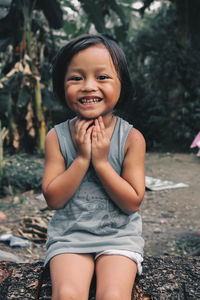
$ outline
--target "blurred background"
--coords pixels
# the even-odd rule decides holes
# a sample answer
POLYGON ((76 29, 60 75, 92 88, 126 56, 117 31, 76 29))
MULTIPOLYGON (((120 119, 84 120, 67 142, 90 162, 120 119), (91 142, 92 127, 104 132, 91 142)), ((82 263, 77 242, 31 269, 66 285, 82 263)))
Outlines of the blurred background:
POLYGON ((55 98, 52 92, 51 75, 51 62, 58 49, 72 38, 84 33, 101 33, 115 40, 123 49, 127 57, 135 89, 135 94, 129 105, 117 112, 130 122, 144 134, 147 144, 147 151, 188 151, 192 140, 199 130, 200 108, 200 1, 178 0, 146 0, 140 1, 130 0, 8 0, 0 0, 0 97, 1 143, 3 143, 5 153, 43 153, 45 135, 52 126, 72 116, 72 113, 55 98))
POLYGON ((24 237, 33 242, 29 248, 13 248, 1 242, 0 247, 8 257, 10 251, 26 261, 36 261, 44 256, 47 224, 52 212, 47 207, 41 192, 41 185, 44 166, 44 143, 46 134, 54 125, 72 117, 72 113, 56 99, 52 92, 51 73, 51 63, 59 48, 78 35, 86 33, 101 33, 117 42, 126 54, 135 90, 134 96, 126 106, 115 112, 131 123, 143 133, 147 142, 146 175, 175 182, 182 182, 188 185, 184 190, 180 188, 157 191, 149 191, 145 195, 144 203, 141 208, 143 218, 146 255, 200 255, 199 203, 199 159, 196 155, 197 149, 190 149, 193 139, 199 134, 192 145, 200 147, 200 0, 194 0, 81 0, 0 0, 0 235, 6 233, 24 237))

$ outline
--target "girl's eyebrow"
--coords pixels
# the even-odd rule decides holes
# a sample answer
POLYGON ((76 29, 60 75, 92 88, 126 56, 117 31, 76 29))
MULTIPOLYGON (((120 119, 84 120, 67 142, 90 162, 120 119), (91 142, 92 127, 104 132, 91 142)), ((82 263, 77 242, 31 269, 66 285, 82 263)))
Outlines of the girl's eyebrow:
MULTIPOLYGON (((70 71, 73 72, 85 72, 84 67, 83 69, 79 67, 72 67, 70 71)), ((98 65, 95 69, 95 71, 107 71, 105 70, 109 71, 108 70, 106 66, 99 66, 98 68, 98 65)))
POLYGON ((72 67, 70 71, 71 72, 81 72, 84 71, 80 68, 76 67, 72 67))

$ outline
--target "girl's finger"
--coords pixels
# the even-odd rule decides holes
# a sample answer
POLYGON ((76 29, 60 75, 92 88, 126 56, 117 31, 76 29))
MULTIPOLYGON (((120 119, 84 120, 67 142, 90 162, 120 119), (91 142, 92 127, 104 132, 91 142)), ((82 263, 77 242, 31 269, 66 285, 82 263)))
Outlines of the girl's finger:
POLYGON ((101 130, 101 134, 104 139, 106 135, 104 121, 103 123, 103 118, 100 116, 98 120, 100 129, 101 130))
POLYGON ((76 124, 76 128, 77 132, 81 131, 85 131, 84 132, 88 129, 89 125, 91 125, 93 122, 93 120, 90 120, 81 119, 77 120, 76 124))
POLYGON ((102 130, 105 130, 105 127, 102 116, 101 115, 98 119, 99 125, 102 130))
POLYGON ((93 122, 93 120, 84 120, 84 124, 83 122, 81 129, 85 130, 86 132, 88 130, 90 126, 93 122))
POLYGON ((93 119, 89 120, 87 120, 82 118, 78 118, 76 121, 76 125, 79 126, 81 126, 85 124, 91 124, 94 120, 93 119))
POLYGON ((102 117, 100 117, 100 119, 99 117, 97 121, 98 123, 98 128, 99 138, 105 138, 105 136, 106 136, 104 123, 102 117))
POLYGON ((79 119, 76 120, 75 127, 76 132, 79 132, 80 129, 84 121, 84 120, 79 118, 79 119))
POLYGON ((94 126, 90 126, 86 132, 85 136, 87 140, 88 139, 91 139, 91 137, 93 129, 94 126))
POLYGON ((98 130, 99 128, 99 124, 98 119, 95 119, 95 125, 98 130))
POLYGON ((92 135, 92 140, 95 141, 97 140, 97 130, 96 125, 93 126, 92 135))
POLYGON ((96 134, 98 142, 99 141, 101 140, 103 136, 102 133, 98 119, 96 119, 95 122, 96 134))

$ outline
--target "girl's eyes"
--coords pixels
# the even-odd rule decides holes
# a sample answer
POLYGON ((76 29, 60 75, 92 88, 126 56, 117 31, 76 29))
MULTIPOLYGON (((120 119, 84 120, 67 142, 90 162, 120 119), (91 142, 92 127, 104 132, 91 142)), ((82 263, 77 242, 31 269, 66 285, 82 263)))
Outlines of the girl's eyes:
POLYGON ((102 75, 98 76, 99 81, 100 80, 103 80, 108 79, 108 76, 104 75, 102 75))
POLYGON ((75 81, 80 81, 82 78, 79 76, 74 76, 70 78, 70 80, 75 81))
MULTIPOLYGON (((78 76, 73 76, 68 79, 71 81, 78 81, 82 80, 82 77, 78 76)), ((104 80, 110 78, 106 75, 100 75, 96 78, 99 80, 104 80)))

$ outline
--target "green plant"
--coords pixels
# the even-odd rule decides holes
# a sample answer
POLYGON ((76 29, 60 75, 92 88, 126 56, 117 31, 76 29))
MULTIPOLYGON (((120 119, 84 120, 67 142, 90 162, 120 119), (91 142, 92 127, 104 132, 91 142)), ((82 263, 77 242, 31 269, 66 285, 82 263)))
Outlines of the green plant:
POLYGON ((4 195, 7 194, 14 194, 20 190, 20 193, 24 192, 28 190, 41 191, 41 186, 44 167, 44 163, 43 158, 36 156, 30 156, 26 154, 16 155, 18 154, 10 156, 6 156, 4 160, 5 164, 4 172, 0 186, 0 194, 4 195))
POLYGON ((8 144, 11 151, 25 151, 30 152, 36 150, 39 152, 44 152, 44 142, 46 133, 47 121, 45 116, 46 108, 42 100, 42 90, 48 89, 50 74, 48 64, 55 52, 54 46, 54 41, 51 37, 51 28, 57 29, 62 27, 62 11, 59 4, 56 0, 43 1, 35 0, 15 0, 11 1, 4 1, 5 6, 7 2, 7 12, 6 16, 0 19, 0 49, 2 59, 1 64, 0 93, 0 116, 8 131, 8 144))
MULTIPOLYGON (((200 60, 199 56, 200 44, 191 42, 195 37, 194 31, 190 28, 190 35, 185 43, 180 36, 184 28, 180 28, 177 24, 180 12, 175 4, 168 6, 163 6, 155 13, 144 17, 142 25, 135 36, 135 41, 133 55, 133 65, 132 65, 136 90, 136 95, 132 103, 132 106, 127 108, 127 114, 132 121, 144 134, 146 138, 148 149, 158 149, 174 151, 189 151, 189 147, 195 135, 199 130, 200 109, 199 108, 199 94, 200 60)), ((188 11, 183 13, 192 13, 188 11)))

